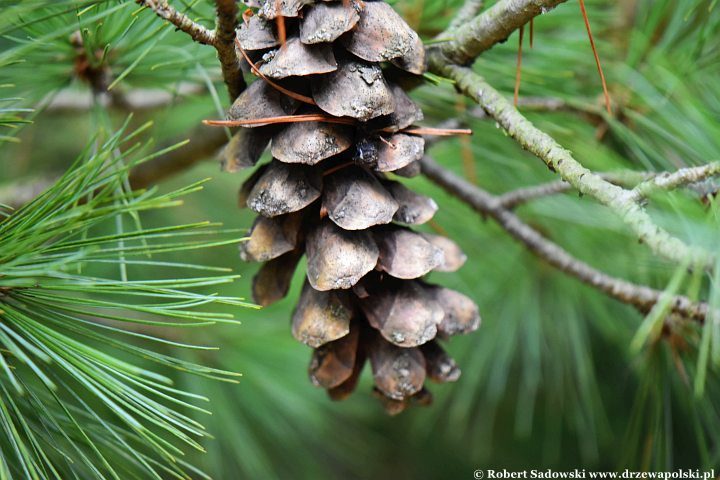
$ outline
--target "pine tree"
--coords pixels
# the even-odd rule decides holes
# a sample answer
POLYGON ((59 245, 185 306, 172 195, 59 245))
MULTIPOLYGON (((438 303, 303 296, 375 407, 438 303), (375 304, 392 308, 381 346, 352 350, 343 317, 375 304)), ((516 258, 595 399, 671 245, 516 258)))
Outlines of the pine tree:
POLYGON ((529 468, 666 471, 720 466, 720 341, 717 228, 720 8, 709 0, 510 0, 266 1, 204 0, 0 0, 0 204, 0 269, 0 478, 467 478, 476 468, 529 468), (462 298, 461 330, 473 328, 479 303, 484 321, 478 333, 445 342, 448 310, 436 305, 462 298), (433 406, 387 418, 413 404, 427 404, 426 379, 454 380, 455 384, 433 389, 433 406), (380 405, 361 392, 338 404, 326 400, 349 394, 356 379, 359 392, 375 390, 380 405), (307 381, 307 344, 313 347, 310 374, 320 390, 307 381), (236 295, 251 295, 266 308, 254 309, 236 295), (472 131, 442 140, 430 133, 472 131), (241 206, 231 196, 242 181, 241 206), (346 244, 348 255, 327 254, 346 244), (361 359, 371 365, 357 379, 361 359), (227 173, 216 172, 218 155, 227 173))

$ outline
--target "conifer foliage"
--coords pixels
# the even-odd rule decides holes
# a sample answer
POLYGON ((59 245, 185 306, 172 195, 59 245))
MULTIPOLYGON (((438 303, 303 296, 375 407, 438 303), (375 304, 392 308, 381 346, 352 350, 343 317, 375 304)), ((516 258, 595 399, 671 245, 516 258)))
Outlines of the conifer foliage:
POLYGON ((0 478, 60 479, 71 478, 466 478, 474 469, 520 466, 546 471, 669 471, 691 467, 710 471, 720 466, 720 212, 719 208, 720 10, 715 0, 354 0, 69 0, 0 0, 0 415, 0 478), (430 401, 429 380, 454 381, 461 371, 443 349, 464 369, 461 382, 432 389, 434 406, 387 419, 382 406, 392 413, 430 401), (239 211, 232 196, 239 182, 213 164, 220 151, 225 172, 244 169, 239 211), (459 134, 465 126, 475 135, 431 143, 431 134, 459 134), (479 326, 476 302, 483 307, 482 333, 445 340, 479 326), (260 311, 236 296, 252 290, 260 311), (344 398, 355 388, 367 391, 339 404, 325 400, 344 398), (437 281, 469 296, 428 284, 437 281))

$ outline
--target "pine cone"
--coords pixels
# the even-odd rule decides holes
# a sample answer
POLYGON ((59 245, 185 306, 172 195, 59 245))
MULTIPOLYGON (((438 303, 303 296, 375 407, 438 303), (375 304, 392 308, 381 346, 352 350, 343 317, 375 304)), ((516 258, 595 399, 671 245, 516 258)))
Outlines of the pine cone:
POLYGON ((466 259, 456 244, 447 238, 413 231, 408 227, 428 222, 438 208, 434 201, 387 177, 386 171, 402 176, 416 176, 424 149, 424 138, 404 131, 423 118, 421 110, 399 86, 386 80, 385 73, 393 69, 422 75, 424 68, 424 49, 420 38, 389 5, 381 1, 260 0, 257 14, 247 17, 238 30, 239 53, 256 63, 261 76, 232 104, 228 119, 247 121, 226 149, 224 167, 230 171, 254 165, 270 142, 273 161, 258 168, 240 189, 240 203, 259 213, 248 240, 240 249, 243 260, 265 262, 253 281, 253 297, 261 305, 270 305, 286 296, 294 272, 303 252, 307 257, 307 278, 291 322, 294 337, 314 349, 309 370, 311 381, 337 400, 347 397, 355 388, 366 359, 371 363, 376 393, 389 413, 400 413, 411 401, 425 406, 433 399, 424 386, 426 377, 438 382, 456 381, 461 372, 436 339, 473 331, 481 322, 477 307, 469 298, 457 292, 425 283, 421 278, 432 271, 456 271, 466 259), (274 123, 268 118, 315 114, 321 120, 295 123, 274 123), (277 20, 280 15, 288 38, 283 46, 277 34, 277 20))

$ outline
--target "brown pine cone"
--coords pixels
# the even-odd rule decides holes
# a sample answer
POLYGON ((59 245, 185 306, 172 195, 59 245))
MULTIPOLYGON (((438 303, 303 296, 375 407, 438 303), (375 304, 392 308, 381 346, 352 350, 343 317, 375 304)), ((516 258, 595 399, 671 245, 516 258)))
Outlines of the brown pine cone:
POLYGON ((269 142, 273 161, 259 167, 240 189, 240 203, 259 213, 247 242, 241 246, 241 257, 247 261, 265 262, 253 281, 253 297, 261 305, 270 305, 287 295, 293 273, 303 253, 307 255, 307 278, 292 318, 292 334, 314 350, 309 370, 311 381, 337 400, 347 397, 355 388, 365 362, 369 359, 375 383, 375 393, 390 414, 400 413, 411 402, 426 406, 433 399, 424 386, 426 377, 438 382, 456 381, 461 372, 436 339, 475 330, 480 324, 478 309, 468 297, 448 289, 427 284, 420 279, 431 271, 456 271, 466 259, 456 244, 447 238, 413 231, 408 227, 428 222, 438 208, 434 200, 412 191, 385 173, 411 177, 419 172, 418 161, 424 153, 424 139, 407 131, 423 117, 420 109, 399 86, 386 80, 384 71, 398 68, 417 76, 424 72, 424 49, 419 37, 388 4, 381 1, 271 0, 258 2, 256 15, 247 16, 238 31, 239 53, 254 62, 261 75, 233 104, 227 118, 246 121, 247 127, 239 130, 225 151, 224 168, 231 171, 255 165, 269 142), (314 114, 313 121, 290 123, 272 118, 314 114), (277 34, 278 16, 287 35, 284 46, 277 34))

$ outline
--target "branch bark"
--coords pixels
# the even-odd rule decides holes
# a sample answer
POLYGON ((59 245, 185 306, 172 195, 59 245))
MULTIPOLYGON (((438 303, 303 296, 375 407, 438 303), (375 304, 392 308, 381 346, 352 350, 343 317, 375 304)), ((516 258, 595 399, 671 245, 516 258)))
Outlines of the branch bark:
POLYGON ((454 65, 446 65, 434 63, 432 67, 434 72, 454 80, 458 89, 470 98, 474 100, 514 139, 525 149, 543 161, 551 171, 556 172, 582 194, 590 196, 609 208, 621 218, 642 242, 646 244, 654 253, 679 264, 689 261, 691 265, 704 268, 712 268, 715 262, 714 255, 701 247, 692 247, 655 224, 646 211, 637 203, 635 195, 631 192, 607 181, 583 166, 565 149, 547 134, 537 128, 481 77, 470 69, 454 65))
POLYGON ((636 186, 632 192, 633 197, 637 200, 644 198, 659 190, 672 190, 677 188, 694 184, 701 182, 709 178, 720 174, 720 162, 713 162, 705 165, 680 169, 673 173, 667 172, 655 176, 636 186))
POLYGON ((237 0, 216 0, 216 10, 217 16, 215 45, 221 65, 224 80, 232 103, 242 92, 246 87, 246 85, 236 52, 234 43, 236 35, 236 29, 238 26, 238 9, 237 0))
POLYGON ((62 113, 79 112, 85 112, 89 110, 98 102, 105 108, 116 108, 131 111, 138 111, 155 109, 165 107, 177 101, 189 96, 200 94, 206 91, 206 87, 190 83, 180 83, 174 92, 163 89, 133 89, 126 92, 119 92, 119 95, 113 97, 109 95, 97 96, 86 90, 64 89, 57 93, 44 107, 44 112, 62 113))
POLYGON ((464 26, 467 22, 472 20, 477 15, 478 15, 483 8, 484 4, 484 0, 466 0, 464 4, 459 8, 455 15, 455 16, 448 26, 446 32, 452 32, 464 26))
POLYGON ((145 188, 174 175, 178 174, 203 160, 215 157, 217 153, 228 141, 225 129, 217 129, 200 126, 191 134, 187 145, 158 157, 148 162, 139 165, 130 172, 130 185, 135 189, 145 188))
POLYGON ((500 0, 484 12, 455 30, 449 29, 439 37, 452 36, 453 40, 440 44, 430 52, 431 56, 441 56, 441 63, 452 63, 462 65, 467 65, 483 52, 498 43, 504 42, 515 30, 529 22, 533 18, 554 8, 567 0, 500 0))
POLYGON ((195 22, 185 15, 179 12, 170 5, 167 0, 136 0, 139 5, 149 8, 156 13, 156 15, 174 25, 177 29, 186 33, 195 41, 201 44, 215 46, 215 33, 203 26, 195 22))
MULTIPOLYGON (((657 191, 667 191, 685 187, 692 189, 699 196, 709 193, 702 188, 705 181, 720 173, 720 162, 714 162, 709 164, 681 169, 675 172, 634 172, 636 171, 599 173, 600 177, 614 184, 628 188, 633 188, 632 193, 638 201, 657 191)), ((505 208, 511 209, 537 199, 562 193, 573 190, 573 186, 564 180, 557 180, 538 185, 520 188, 504 193, 497 198, 505 208)))
MULTIPOLYGON (((218 152, 228 141, 225 130, 200 126, 188 138, 188 144, 145 163, 139 165, 130 172, 130 184, 135 189, 146 188, 183 171, 204 160, 215 157, 218 152)), ((27 180, 0 186, 0 203, 16 209, 31 201, 54 183, 59 176, 32 177, 27 180)))
MULTIPOLYGON (((444 169, 426 155, 421 161, 422 170, 426 177, 444 189, 448 193, 464 202, 477 212, 493 219, 514 238, 522 243, 532 252, 559 270, 578 279, 583 282, 624 303, 632 305, 644 313, 649 312, 651 308, 663 298, 664 292, 611 276, 574 257, 561 247, 545 238, 525 223, 515 214, 503 206, 499 198, 473 185, 456 175, 444 169)), ((696 303, 684 296, 673 296, 670 309, 674 313, 703 323, 710 309, 706 303, 696 303)))
POLYGON ((179 12, 170 5, 167 0, 135 0, 139 5, 149 8, 158 16, 176 26, 178 30, 182 31, 199 43, 212 46, 216 49, 221 66, 223 78, 227 88, 232 103, 246 87, 246 85, 234 47, 235 31, 238 25, 238 10, 237 0, 216 0, 216 29, 212 31, 192 20, 184 14, 179 12))
POLYGON ((563 193, 572 190, 572 186, 564 180, 558 180, 534 186, 518 188, 504 193, 498 197, 498 201, 504 208, 512 210, 522 205, 538 199, 563 193))
MULTIPOLYGON (((498 199, 504 208, 513 209, 521 205, 537 199, 562 193, 573 190, 573 186, 564 180, 557 180, 534 186, 520 188, 501 194, 498 199)), ((616 185, 627 187, 633 187, 646 180, 652 178, 655 174, 647 172, 624 171, 626 172, 611 172, 597 174, 602 178, 616 185)))

